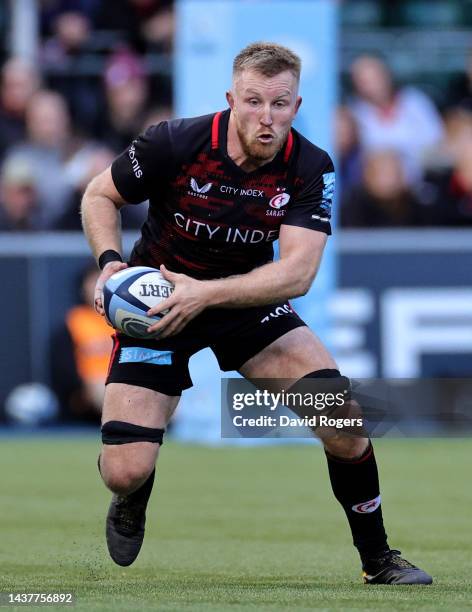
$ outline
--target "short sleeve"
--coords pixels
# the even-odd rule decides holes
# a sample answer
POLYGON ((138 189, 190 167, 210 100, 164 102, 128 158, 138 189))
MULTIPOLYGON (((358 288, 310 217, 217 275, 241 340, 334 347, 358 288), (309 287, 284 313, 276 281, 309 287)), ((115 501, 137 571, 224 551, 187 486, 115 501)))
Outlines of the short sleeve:
POLYGON ((172 163, 172 159, 168 125, 166 121, 150 127, 130 144, 131 145, 113 161, 111 168, 112 177, 116 188, 125 201, 135 204, 142 202, 149 198, 160 176, 165 176, 172 163))
POLYGON ((305 170, 299 178, 300 189, 294 196, 288 207, 287 213, 282 224, 297 226, 315 230, 331 235, 331 211, 334 194, 335 182, 335 173, 332 161, 328 154, 323 152, 321 163, 315 164, 315 168, 309 171, 305 170))

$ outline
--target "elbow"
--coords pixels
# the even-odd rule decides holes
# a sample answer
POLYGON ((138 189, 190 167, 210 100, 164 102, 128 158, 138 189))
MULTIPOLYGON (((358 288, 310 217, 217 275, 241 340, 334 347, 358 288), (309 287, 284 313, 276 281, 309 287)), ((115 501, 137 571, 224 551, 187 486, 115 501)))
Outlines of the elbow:
POLYGON ((310 289, 312 283, 310 279, 310 281, 304 280, 300 280, 296 285, 294 288, 292 298, 296 298, 305 296, 308 292, 310 289))
POLYGON ((85 189, 84 194, 84 195, 89 194, 93 194, 98 191, 100 190, 100 175, 96 175, 89 181, 85 189))
POLYGON ((86 187, 81 202, 81 210, 82 214, 86 210, 88 206, 95 207, 98 205, 108 205, 112 204, 117 211, 123 206, 124 202, 117 201, 116 194, 112 194, 110 190, 109 180, 104 172, 92 178, 86 187))
POLYGON ((311 284, 305 284, 297 287, 292 297, 295 298, 301 297, 305 296, 308 292, 310 288, 311 284))
POLYGON ((308 270, 301 273, 294 288, 294 293, 293 298, 303 297, 309 292, 315 276, 315 272, 308 270))
POLYGON ((300 293, 300 297, 302 297, 306 295, 309 291, 311 286, 311 283, 307 283, 302 286, 300 293))
POLYGON ((97 194, 97 177, 94 177, 87 185, 84 191, 81 202, 81 207, 82 211, 86 206, 87 202, 93 199, 97 194))

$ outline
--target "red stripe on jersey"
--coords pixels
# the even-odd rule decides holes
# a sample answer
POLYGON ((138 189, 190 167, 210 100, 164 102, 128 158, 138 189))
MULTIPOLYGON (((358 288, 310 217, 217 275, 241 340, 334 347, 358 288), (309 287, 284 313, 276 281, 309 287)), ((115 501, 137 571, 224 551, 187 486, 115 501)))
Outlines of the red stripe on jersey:
POLYGON ((295 309, 294 308, 289 300, 287 300, 287 302, 290 308, 293 313, 299 316, 295 309))
POLYGON ((284 153, 284 162, 287 163, 290 157, 293 147, 293 136, 292 131, 290 131, 288 136, 286 145, 284 153))
POLYGON ((112 337, 113 343, 113 347, 112 351, 108 368, 107 376, 109 376, 114 359, 120 344, 118 337, 116 332, 115 332, 112 337))
POLYGON ((215 114, 213 118, 212 124, 211 137, 211 147, 213 150, 218 149, 219 141, 219 123, 222 112, 220 111, 215 114))

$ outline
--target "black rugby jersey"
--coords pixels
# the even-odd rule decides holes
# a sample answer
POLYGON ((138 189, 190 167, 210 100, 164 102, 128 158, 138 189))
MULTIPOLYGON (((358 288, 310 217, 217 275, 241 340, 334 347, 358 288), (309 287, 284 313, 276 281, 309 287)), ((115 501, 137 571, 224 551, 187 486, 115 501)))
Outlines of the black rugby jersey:
POLYGON ((113 180, 118 191, 127 202, 136 203, 149 199, 148 217, 142 228, 142 235, 135 245, 130 260, 131 265, 165 266, 171 271, 182 272, 199 279, 209 279, 245 273, 273 259, 273 242, 278 239, 280 224, 299 226, 331 234, 330 213, 334 187, 334 171, 332 162, 327 153, 311 143, 295 130, 291 130, 284 146, 271 162, 251 172, 246 172, 236 165, 227 154, 227 133, 230 109, 214 114, 195 118, 165 121, 151 127, 116 158, 111 167, 113 180))

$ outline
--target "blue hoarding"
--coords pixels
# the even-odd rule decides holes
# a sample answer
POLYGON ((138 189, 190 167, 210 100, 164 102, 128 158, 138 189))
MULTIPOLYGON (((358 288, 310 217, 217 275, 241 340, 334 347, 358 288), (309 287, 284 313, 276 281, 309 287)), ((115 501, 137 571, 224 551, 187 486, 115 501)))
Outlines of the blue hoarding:
MULTIPOLYGON (((175 112, 178 117, 198 116, 226 108, 225 92, 231 87, 231 69, 234 56, 247 44, 260 40, 271 41, 288 46, 301 57, 303 66, 300 91, 303 102, 294 126, 314 143, 331 152, 331 127, 336 98, 336 59, 337 5, 330 0, 286 0, 181 0, 176 4, 177 26, 175 64, 175 112)), ((191 359, 191 371, 196 387, 185 394, 182 400, 181 411, 187 414, 188 434, 192 435, 191 420, 203 435, 214 435, 219 429, 219 377, 217 363, 208 349, 191 359)), ((307 296, 294 302, 295 309, 322 338, 327 338, 326 301, 334 285, 334 259, 330 245, 313 288, 307 296)))

